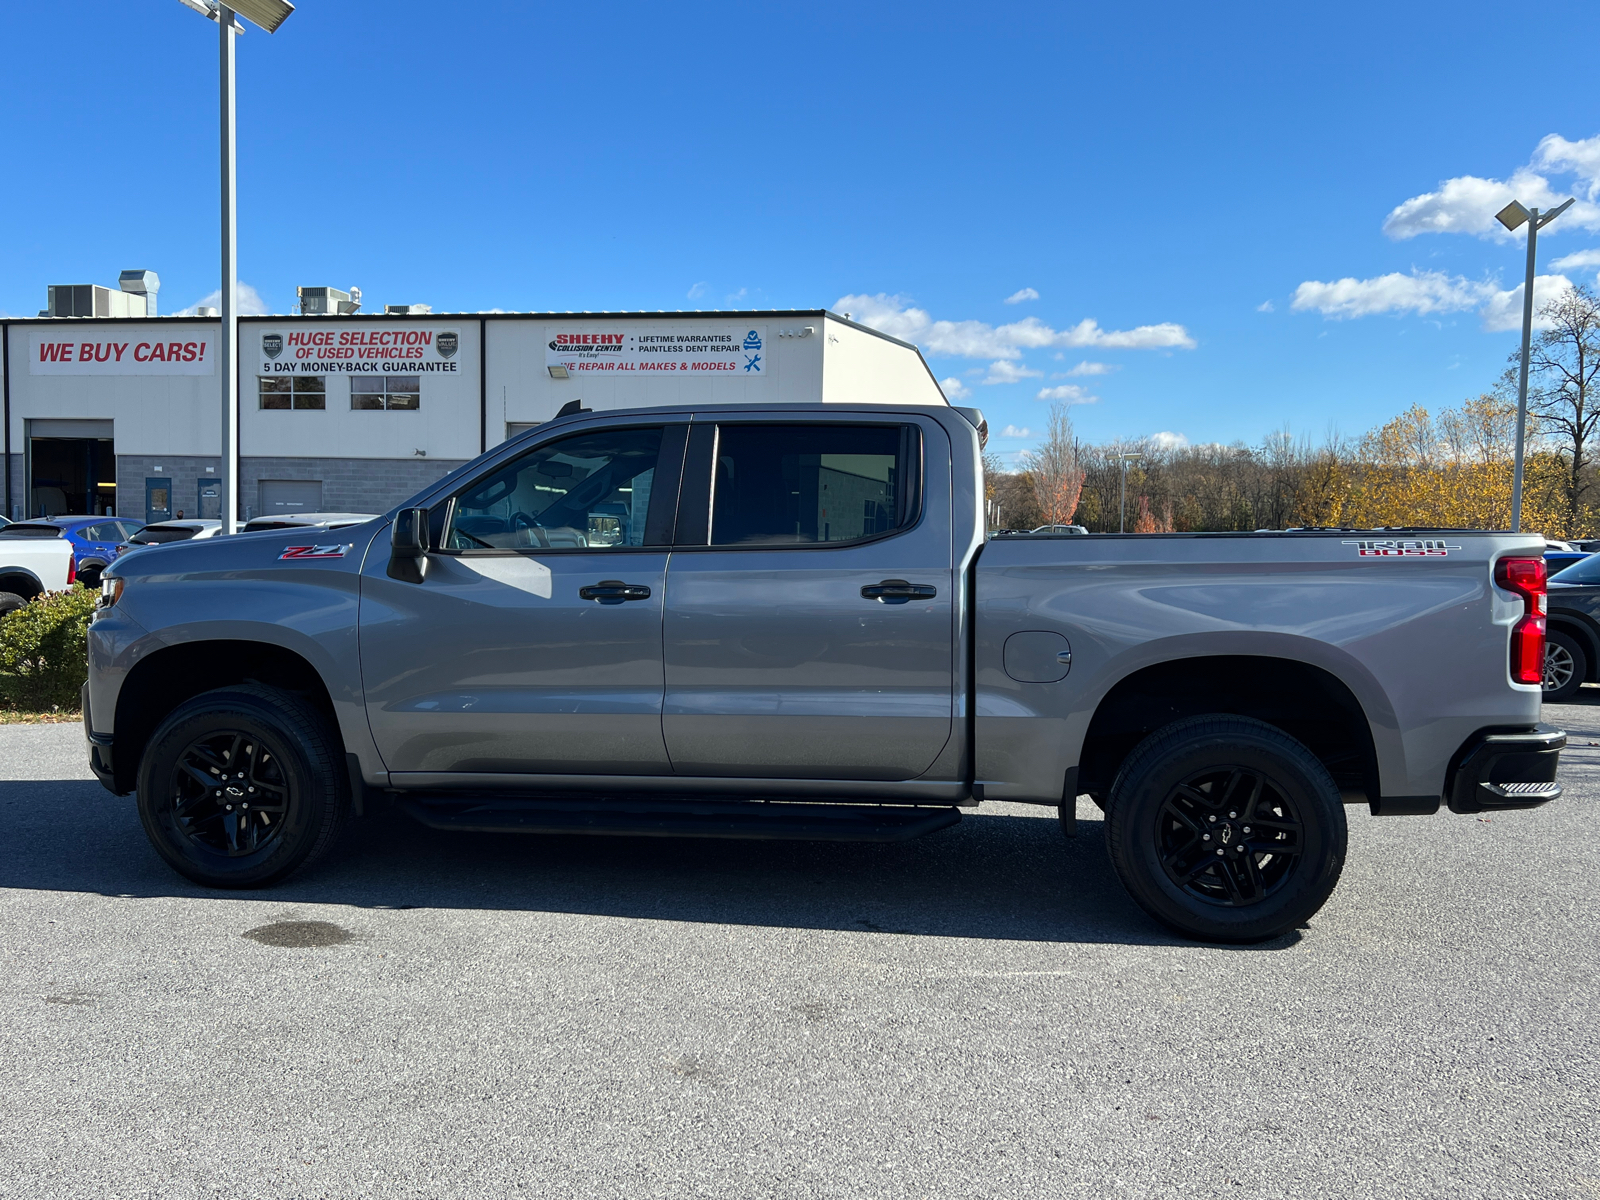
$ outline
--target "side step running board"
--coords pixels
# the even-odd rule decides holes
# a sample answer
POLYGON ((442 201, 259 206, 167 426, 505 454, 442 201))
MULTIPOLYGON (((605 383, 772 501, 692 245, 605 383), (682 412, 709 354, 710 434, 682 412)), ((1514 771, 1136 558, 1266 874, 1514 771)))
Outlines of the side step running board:
POLYGON ((900 842, 957 824, 962 819, 958 808, 832 804, 619 799, 602 801, 567 799, 514 799, 502 797, 447 798, 434 794, 426 798, 398 797, 399 807, 429 828, 469 832, 500 832, 748 839, 900 842))

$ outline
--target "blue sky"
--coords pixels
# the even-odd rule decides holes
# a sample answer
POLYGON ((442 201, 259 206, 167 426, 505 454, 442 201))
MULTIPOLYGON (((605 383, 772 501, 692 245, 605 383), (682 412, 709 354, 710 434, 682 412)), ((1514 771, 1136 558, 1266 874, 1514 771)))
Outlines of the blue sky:
MULTIPOLYGON (((1494 233, 1488 217, 1514 189, 1528 204, 1577 194, 1581 202, 1541 236, 1541 274, 1593 285, 1600 263, 1600 106, 1582 64, 1600 37, 1600 8, 1554 8, 1536 27, 1504 5, 944 5, 454 5, 307 0, 274 37, 253 29, 239 44, 241 276, 270 311, 288 311, 297 284, 361 285, 368 304, 430 302, 437 311, 838 307, 920 342, 938 376, 986 411, 1008 455, 1026 447, 1053 393, 1070 401, 1082 436, 1256 441, 1271 430, 1357 433, 1416 402, 1437 410, 1491 386, 1515 344, 1523 243, 1494 233)), ((164 312, 197 303, 216 288, 216 28, 174 0, 128 0, 120 5, 0 5, 0 113, 12 167, 0 192, 0 313, 33 315, 51 282, 113 282, 127 266, 159 271, 164 312)))

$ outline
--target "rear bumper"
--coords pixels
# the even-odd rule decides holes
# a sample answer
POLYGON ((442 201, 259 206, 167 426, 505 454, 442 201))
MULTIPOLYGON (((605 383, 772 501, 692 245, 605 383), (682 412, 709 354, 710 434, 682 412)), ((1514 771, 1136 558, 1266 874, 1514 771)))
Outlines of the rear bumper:
POLYGON ((1560 797, 1563 789, 1555 783, 1560 750, 1567 744, 1566 732, 1541 725, 1533 730, 1509 731, 1482 730, 1472 736, 1457 752, 1444 794, 1450 810, 1462 814, 1535 807, 1560 797))
POLYGON ((81 692, 81 702, 90 769, 104 786, 116 795, 117 791, 113 766, 113 735, 94 732, 90 711, 89 685, 85 683, 81 692))

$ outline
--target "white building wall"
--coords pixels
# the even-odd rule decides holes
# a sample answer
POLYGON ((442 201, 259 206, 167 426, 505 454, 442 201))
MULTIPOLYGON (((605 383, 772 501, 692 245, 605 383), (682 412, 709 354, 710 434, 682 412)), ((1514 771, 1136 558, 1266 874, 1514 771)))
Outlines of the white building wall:
MULTIPOLYGON (((562 406, 576 399, 595 411, 646 406, 703 403, 815 403, 822 399, 822 321, 816 317, 754 313, 723 317, 687 313, 636 317, 602 314, 577 314, 548 319, 488 318, 487 395, 491 444, 507 423, 528 424, 552 419, 562 406), (745 354, 734 355, 734 372, 701 374, 694 371, 575 370, 565 379, 552 379, 548 368, 562 353, 551 346, 561 335, 612 334, 628 338, 681 334, 730 337, 742 346, 753 330, 758 335, 763 370, 756 376, 742 370, 745 354), (818 331, 808 337, 794 336, 809 325, 818 331)), ((685 365, 688 356, 663 356, 664 364, 685 365)))
POLYGON ((828 402, 851 403, 896 403, 941 405, 947 403, 934 377, 915 348, 887 338, 830 314, 824 322, 823 372, 819 391, 828 402))
MULTIPOLYGON (((207 337, 213 361, 220 330, 216 322, 155 323, 65 320, 10 325, 8 338, 12 452, 22 454, 27 422, 32 419, 90 419, 113 420, 118 454, 214 455, 220 439, 220 385, 214 366, 204 374, 157 374, 151 369, 161 364, 135 364, 131 356, 144 344, 190 343, 207 337), (126 366, 127 373, 69 373, 70 364, 38 362, 42 343, 123 345, 123 363, 96 364, 96 369, 126 366)), ((195 364, 182 364, 182 369, 193 370, 195 364)))
POLYGON ((428 458, 467 460, 480 452, 479 421, 479 319, 374 318, 284 319, 240 324, 240 440, 242 456, 276 458, 305 457, 364 459, 405 459, 422 450, 428 458), (414 374, 420 379, 420 406, 416 411, 352 410, 350 394, 356 381, 414 374), (317 377, 326 382, 325 410, 261 409, 258 380, 317 377), (373 345, 400 335, 426 340, 407 345, 373 345), (446 357, 439 352, 440 335, 455 335, 454 347, 446 357), (275 357, 263 350, 263 342, 277 338, 275 357))

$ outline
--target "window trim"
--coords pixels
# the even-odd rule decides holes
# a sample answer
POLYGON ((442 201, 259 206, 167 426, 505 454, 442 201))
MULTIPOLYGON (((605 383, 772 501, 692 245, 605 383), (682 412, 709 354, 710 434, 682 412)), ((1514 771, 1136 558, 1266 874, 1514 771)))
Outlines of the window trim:
POLYGON ((910 421, 879 420, 797 419, 798 414, 776 413, 768 420, 703 421, 693 425, 679 496, 677 531, 704 539, 692 542, 675 540, 672 550, 698 552, 781 552, 850 549, 905 535, 919 528, 925 517, 926 439, 921 425, 910 421), (715 466, 722 427, 760 427, 772 425, 815 425, 899 429, 907 462, 910 467, 898 491, 895 510, 906 519, 891 530, 846 541, 712 544, 715 492, 715 466))
MULTIPOLYGON (((674 548, 672 542, 635 546, 591 547, 488 547, 459 549, 440 546, 453 520, 456 502, 460 495, 524 458, 558 442, 600 431, 621 432, 637 429, 659 429, 663 432, 656 467, 658 474, 666 467, 670 490, 674 496, 679 494, 683 478, 683 441, 687 441, 688 421, 644 420, 621 425, 600 424, 559 431, 554 437, 526 447, 517 453, 502 459, 477 476, 453 489, 448 496, 429 507, 429 553, 461 558, 516 556, 527 557, 601 553, 611 555, 643 552, 665 554, 674 548), (684 430, 682 442, 674 437, 674 429, 684 430), (675 466, 677 479, 671 478, 675 466)), ((651 522, 651 512, 646 513, 646 535, 663 524, 670 524, 663 520, 651 522)), ((652 495, 651 510, 656 506, 652 495)))

